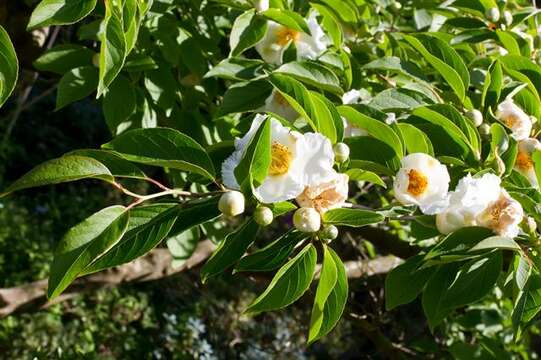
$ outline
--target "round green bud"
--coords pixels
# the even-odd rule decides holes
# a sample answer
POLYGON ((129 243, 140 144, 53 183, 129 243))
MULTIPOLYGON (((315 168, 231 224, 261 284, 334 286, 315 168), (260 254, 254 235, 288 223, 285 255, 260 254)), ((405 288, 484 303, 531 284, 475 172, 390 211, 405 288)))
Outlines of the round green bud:
POLYGON ((239 215, 243 213, 245 209, 245 200, 244 196, 241 192, 235 191, 228 191, 223 194, 220 198, 218 205, 219 210, 226 216, 235 216, 239 215))
POLYGON ((335 156, 335 160, 340 163, 344 162, 348 160, 350 155, 350 150, 348 146, 344 143, 340 142, 340 143, 335 144, 333 148, 335 156))
POLYGON ((402 5, 401 3, 397 1, 393 1, 390 5, 390 7, 392 11, 396 11, 396 12, 401 10, 402 9, 402 5))
POLYGON ((332 225, 327 225, 320 231, 320 235, 319 233, 321 239, 327 242, 329 242, 337 238, 339 233, 338 229, 336 226, 332 225))
POLYGON ((295 228, 302 232, 311 233, 315 232, 319 230, 321 226, 321 216, 314 208, 302 207, 295 211, 293 218, 293 221, 295 228))
POLYGON ((503 13, 503 17, 504 23, 508 26, 510 26, 513 22, 513 16, 511 12, 507 10, 506 9, 503 13))
POLYGON ((488 20, 495 23, 496 22, 498 22, 500 18, 500 12, 498 8, 496 7, 492 7, 487 10, 485 15, 488 20))
POLYGON ((479 129, 479 133, 484 136, 488 136, 490 133, 490 125, 484 123, 480 125, 478 129, 479 129))
POLYGON ((261 226, 267 226, 271 224, 273 220, 274 216, 272 211, 269 207, 261 206, 256 209, 254 213, 254 219, 257 224, 261 226))
POLYGON ((474 126, 479 127, 483 122, 483 118, 482 114, 479 110, 475 109, 466 112, 466 117, 470 119, 474 125, 474 126))

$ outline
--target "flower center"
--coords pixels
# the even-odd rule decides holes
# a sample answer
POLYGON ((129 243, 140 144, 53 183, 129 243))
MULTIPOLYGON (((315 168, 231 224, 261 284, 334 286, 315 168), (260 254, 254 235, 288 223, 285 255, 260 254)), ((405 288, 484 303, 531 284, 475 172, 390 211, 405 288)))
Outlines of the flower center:
POLYGON ((426 189, 428 185, 428 180, 426 176, 420 172, 412 168, 408 173, 409 181, 407 191, 414 196, 418 196, 422 194, 426 189))
POLYGON ((517 155, 516 161, 516 165, 520 170, 525 171, 529 170, 534 167, 533 166, 533 162, 531 158, 528 153, 523 151, 519 151, 517 155))
POLYGON ((516 116, 511 114, 504 118, 503 121, 505 124, 506 125, 511 128, 519 121, 519 118, 516 116))
POLYGON ((273 176, 280 175, 287 173, 293 157, 287 146, 274 142, 271 148, 271 163, 269 169, 268 174, 273 176))
POLYGON ((277 41, 276 41, 280 46, 284 46, 288 44, 288 43, 292 41, 295 42, 299 39, 300 35, 300 32, 286 27, 280 27, 280 29, 278 29, 276 33, 277 41))

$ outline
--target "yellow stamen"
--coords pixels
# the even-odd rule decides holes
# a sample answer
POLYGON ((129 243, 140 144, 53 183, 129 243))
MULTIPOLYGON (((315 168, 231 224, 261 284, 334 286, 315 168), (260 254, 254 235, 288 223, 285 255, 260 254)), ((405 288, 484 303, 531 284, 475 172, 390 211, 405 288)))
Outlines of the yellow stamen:
POLYGON ((513 115, 509 115, 503 118, 503 120, 504 124, 511 128, 519 121, 519 118, 517 116, 513 115))
POLYGON ((292 161, 293 157, 287 146, 274 142, 271 148, 271 163, 269 169, 268 174, 273 176, 285 174, 289 169, 289 167, 292 161))
POLYGON ((276 35, 277 39, 276 42, 278 45, 283 46, 287 45, 291 41, 295 42, 299 39, 300 35, 300 32, 286 27, 281 27, 277 30, 276 35))
POLYGON ((426 189, 428 185, 428 180, 426 176, 420 172, 412 168, 408 173, 409 181, 407 191, 414 196, 418 196, 422 194, 426 189))
POLYGON ((517 155, 516 161, 516 165, 520 170, 525 171, 529 170, 533 168, 533 161, 529 154, 527 152, 523 151, 519 151, 517 155))

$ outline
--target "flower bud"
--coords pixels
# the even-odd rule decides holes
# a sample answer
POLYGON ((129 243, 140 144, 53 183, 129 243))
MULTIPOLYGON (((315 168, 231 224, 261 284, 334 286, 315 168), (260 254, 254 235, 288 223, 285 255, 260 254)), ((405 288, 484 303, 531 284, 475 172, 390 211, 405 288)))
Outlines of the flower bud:
POLYGON ((337 238, 339 233, 337 227, 333 225, 326 225, 321 231, 319 235, 321 239, 327 242, 329 242, 337 238))
POLYGON ((319 230, 321 226, 321 218, 319 213, 313 208, 302 207, 294 212, 293 221, 294 225, 299 231, 309 233, 315 232, 319 230))
POLYGON ((253 3, 255 9, 259 14, 259 12, 263 12, 269 9, 269 0, 254 0, 253 3))
POLYGON ((402 9, 402 5, 401 3, 397 1, 393 1, 390 5, 390 7, 392 11, 396 11, 396 12, 401 10, 402 9))
POLYGON ((537 229, 537 224, 535 220, 531 217, 529 215, 526 219, 526 222, 528 230, 531 233, 535 233, 537 229))
POLYGON ((244 196, 241 192, 235 191, 228 191, 222 195, 219 201, 218 206, 219 210, 226 216, 235 216, 239 215, 243 213, 245 209, 245 200, 244 196))
POLYGON ((483 122, 483 118, 482 113, 478 110, 476 109, 474 109, 469 111, 465 114, 467 118, 468 118, 473 122, 474 126, 479 127, 483 122))
POLYGON ((491 130, 490 125, 484 123, 479 126, 479 131, 480 135, 487 136, 489 135, 491 130))
POLYGON ((381 31, 379 31, 375 33, 374 38, 375 42, 379 44, 383 44, 385 41, 385 34, 381 31))
POLYGON ((511 12, 507 10, 505 10, 503 14, 503 18, 504 22, 507 26, 510 26, 513 22, 513 16, 511 12))
POLYGON ((344 143, 340 142, 340 143, 335 144, 333 149, 334 151, 335 156, 335 160, 340 163, 347 161, 349 159, 350 151, 349 146, 344 143))
POLYGON ((494 7, 487 10, 485 15, 488 20, 492 22, 498 22, 500 18, 500 12, 498 8, 496 7, 494 7))
POLYGON ((254 213, 254 219, 257 224, 261 226, 267 226, 272 223, 274 215, 271 209, 267 207, 263 206, 261 206, 256 209, 254 213))
POLYGON ((100 55, 101 54, 97 53, 93 55, 92 60, 92 64, 97 68, 101 67, 100 66, 100 55))

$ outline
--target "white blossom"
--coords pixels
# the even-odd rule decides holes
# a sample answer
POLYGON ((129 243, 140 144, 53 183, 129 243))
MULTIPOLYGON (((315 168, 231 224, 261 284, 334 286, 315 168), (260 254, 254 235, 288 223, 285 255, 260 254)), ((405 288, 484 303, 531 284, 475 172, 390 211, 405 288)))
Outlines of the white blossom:
POLYGON ((512 99, 507 99, 498 105, 496 113, 496 117, 509 128, 511 129, 513 138, 517 140, 522 140, 528 138, 530 135, 532 127, 532 122, 530 118, 521 108, 516 105, 512 99))
POLYGON ((499 235, 514 238, 519 234, 519 225, 522 221, 524 216, 524 212, 519 202, 510 197, 506 190, 502 189, 498 198, 498 199, 489 205, 478 217, 478 222, 480 226, 486 227, 492 230, 499 235))
POLYGON ((450 179, 446 166, 441 164, 438 160, 424 153, 414 153, 408 155, 401 160, 401 166, 395 178, 394 185, 395 198, 404 205, 418 205, 423 213, 431 215, 438 213, 447 207, 448 203, 448 190, 450 179))
POLYGON ((297 59, 314 59, 321 55, 330 46, 330 41, 317 21, 317 12, 312 11, 307 20, 307 24, 311 33, 310 35, 300 31, 286 27, 273 21, 268 21, 268 26, 267 31, 264 37, 255 47, 262 59, 269 63, 279 65, 283 63, 283 54, 290 44, 294 43, 297 53, 297 59))
POLYGON ((528 138, 518 142, 518 150, 517 157, 515 162, 514 167, 517 171, 523 175, 528 178, 533 187, 539 188, 539 186, 532 158, 532 154, 536 151, 541 149, 541 143, 536 139, 532 138, 528 138))
POLYGON ((273 90, 269 97, 265 100, 265 104, 260 108, 256 111, 263 112, 268 112, 276 114, 290 121, 294 121, 298 116, 298 114, 280 92, 276 90, 273 90))
MULTIPOLYGON (((272 159, 267 176, 261 185, 254 190, 254 194, 262 203, 273 203, 295 198, 304 191, 304 187, 331 180, 335 173, 333 168, 334 160, 334 155, 331 143, 326 137, 320 134, 311 133, 301 134, 284 126, 277 119, 271 118, 271 155, 272 159)), ((222 176, 224 184, 230 189, 240 189, 239 185, 235 177, 234 172, 251 140, 267 116, 258 114, 254 119, 251 127, 245 137, 235 139, 235 152, 222 163, 222 176)))
POLYGON ((322 214, 331 209, 343 207, 346 203, 348 196, 348 182, 349 178, 348 175, 336 173, 334 177, 329 181, 322 182, 306 187, 304 191, 295 199, 300 206, 313 208, 322 214))

